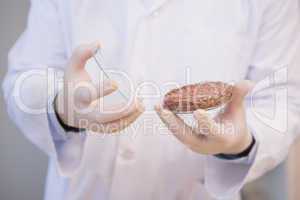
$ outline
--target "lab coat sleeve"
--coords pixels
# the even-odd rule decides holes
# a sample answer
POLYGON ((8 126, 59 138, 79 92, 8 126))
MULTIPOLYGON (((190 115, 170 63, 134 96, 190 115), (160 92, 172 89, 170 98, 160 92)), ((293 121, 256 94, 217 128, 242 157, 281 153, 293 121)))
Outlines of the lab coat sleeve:
POLYGON ((253 54, 251 58, 246 79, 251 79, 257 83, 250 95, 246 98, 247 120, 248 126, 256 140, 256 146, 248 157, 248 162, 240 162, 238 161, 230 162, 219 159, 212 156, 207 157, 205 179, 205 185, 207 189, 213 196, 226 199, 239 191, 246 182, 256 179, 279 164, 287 156, 289 148, 295 139, 299 130, 299 106, 300 98, 299 93, 300 89, 299 76, 299 67, 300 63, 299 54, 300 50, 299 45, 299 35, 300 31, 299 24, 299 5, 297 0, 270 0, 263 13, 260 21, 260 28, 253 54))
POLYGON ((53 116, 53 100, 62 83, 63 69, 67 60, 65 33, 63 31, 61 19, 59 15, 57 2, 53 0, 32 0, 27 25, 25 30, 9 53, 8 64, 8 70, 2 86, 9 116, 12 120, 26 137, 56 161, 58 168, 62 175, 71 175, 79 168, 85 141, 85 136, 70 133, 66 134, 53 116))

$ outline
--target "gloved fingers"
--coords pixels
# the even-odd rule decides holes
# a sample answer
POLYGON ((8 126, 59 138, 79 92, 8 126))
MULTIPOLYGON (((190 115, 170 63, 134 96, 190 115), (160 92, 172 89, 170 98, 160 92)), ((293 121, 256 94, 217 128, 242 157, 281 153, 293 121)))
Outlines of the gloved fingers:
POLYGON ((205 150, 205 138, 194 133, 191 127, 187 125, 184 121, 175 114, 172 112, 168 110, 162 109, 161 106, 156 106, 155 109, 158 115, 162 121, 168 128, 173 134, 176 138, 192 150, 197 152, 199 153, 205 150))
POLYGON ((91 131, 101 133, 105 133, 109 134, 119 132, 126 128, 136 120, 144 111, 144 109, 140 109, 130 114, 125 117, 118 119, 117 120, 105 123, 102 123, 102 124, 97 121, 88 124, 88 125, 86 128, 91 131))
POLYGON ((96 121, 101 124, 102 124, 119 120, 128 116, 136 112, 140 112, 144 110, 144 107, 142 103, 139 99, 136 98, 131 101, 127 103, 113 104, 115 105, 108 105, 107 103, 103 102, 103 99, 99 99, 95 101, 90 105, 89 109, 85 115, 83 112, 83 117, 81 117, 87 119, 90 121, 96 121))
POLYGON ((194 112, 193 114, 196 121, 197 121, 197 125, 194 129, 195 132, 199 134, 205 135, 209 137, 215 136, 213 137, 219 136, 220 132, 219 128, 217 124, 209 115, 205 110, 199 109, 195 111, 194 112))
POLYGON ((90 59, 94 54, 99 47, 100 49, 100 43, 98 42, 93 42, 93 43, 81 45, 76 48, 73 52, 69 62, 69 67, 70 65, 72 69, 76 70, 80 70, 84 69, 86 63, 88 59, 90 59))
POLYGON ((87 106, 94 101, 102 97, 110 94, 117 90, 118 86, 117 86, 116 82, 110 80, 107 80, 100 82, 97 84, 95 84, 90 81, 83 81, 76 83, 76 84, 73 88, 73 95, 76 103, 79 103, 83 105, 87 106))

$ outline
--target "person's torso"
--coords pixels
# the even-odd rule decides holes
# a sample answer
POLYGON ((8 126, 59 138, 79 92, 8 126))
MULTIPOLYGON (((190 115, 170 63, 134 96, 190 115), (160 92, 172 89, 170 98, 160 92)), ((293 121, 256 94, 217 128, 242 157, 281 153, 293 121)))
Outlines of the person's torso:
MULTIPOLYGON (((252 1, 242 0, 232 0, 228 1, 208 0, 201 1, 191 0, 154 0, 149 3, 142 3, 146 0, 119 1, 89 0, 83 1, 75 0, 70 3, 63 1, 59 7, 69 54, 78 44, 100 41, 103 48, 103 62, 106 69, 119 71, 131 80, 124 85, 125 91, 129 84, 139 96, 143 96, 146 107, 146 111, 134 124, 118 135, 109 135, 89 134, 81 168, 78 174, 71 179, 59 178, 54 169, 50 170, 48 194, 59 187, 56 198, 60 196, 64 199, 104 199, 117 200, 121 199, 132 200, 138 199, 153 200, 183 200, 210 199, 204 187, 204 156, 192 152, 177 140, 163 125, 152 109, 154 104, 159 102, 164 94, 168 89, 191 83, 206 81, 221 81, 230 82, 245 79, 254 44, 257 29, 255 20, 257 15, 252 1), (50 186, 51 181, 53 184, 60 182, 59 186, 50 186)), ((87 64, 87 69, 95 80, 100 72, 92 60, 87 64)))

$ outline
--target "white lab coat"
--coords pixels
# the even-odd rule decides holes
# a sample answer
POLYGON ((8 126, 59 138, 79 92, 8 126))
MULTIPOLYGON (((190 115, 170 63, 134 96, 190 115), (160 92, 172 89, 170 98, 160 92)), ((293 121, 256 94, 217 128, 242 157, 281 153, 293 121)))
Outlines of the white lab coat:
MULTIPOLYGON (((294 72, 288 77, 294 81, 287 82, 284 78, 284 67, 288 67, 288 74, 299 64, 296 54, 299 43, 299 9, 297 0, 230 0, 226 1, 210 0, 197 1, 193 0, 84 0, 63 1, 53 0, 32 0, 27 28, 9 54, 9 67, 3 86, 7 106, 10 116, 24 134, 36 145, 48 154, 50 159, 45 196, 47 200, 77 199, 130 200, 146 199, 153 200, 186 200, 227 198, 232 200, 238 198, 238 191, 246 181, 256 178, 275 166, 284 159, 295 136, 299 111, 299 101, 296 90, 300 89, 294 72), (197 154, 191 151, 172 136, 153 111, 152 106, 160 100, 163 93, 169 88, 166 83, 176 82, 180 85, 208 80, 216 80, 230 82, 244 79, 261 80, 279 71, 271 85, 258 88, 252 102, 256 110, 269 112, 274 106, 273 92, 288 88, 288 110, 279 105, 276 117, 266 122, 253 113, 249 103, 247 118, 249 126, 257 142, 249 156, 243 159, 231 161, 197 154), (126 72, 134 83, 135 88, 144 81, 149 83, 140 88, 145 97, 146 112, 129 128, 119 134, 105 136, 91 133, 80 135, 65 134, 53 115, 52 106, 53 97, 59 88, 57 81, 52 75, 65 67, 73 49, 79 44, 100 41, 103 47, 104 63, 107 67, 126 72), (37 108, 41 112, 29 113, 20 107, 20 97, 26 108, 37 108), (36 72, 19 82, 18 81, 26 71, 29 75, 32 71, 36 72), (154 91, 152 85, 158 85, 160 92, 154 91)), ((95 80, 100 72, 93 62, 89 62, 86 68, 95 80)))

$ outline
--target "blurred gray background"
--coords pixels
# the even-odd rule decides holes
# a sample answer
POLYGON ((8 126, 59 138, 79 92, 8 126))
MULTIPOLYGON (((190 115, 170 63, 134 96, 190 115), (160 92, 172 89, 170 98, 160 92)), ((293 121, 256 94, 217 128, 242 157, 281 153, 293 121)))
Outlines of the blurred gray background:
MULTIPOLYGON (((0 98, 0 157, 0 200, 39 200, 43 199, 43 193, 44 183, 47 167, 47 157, 26 139, 22 135, 8 118, 3 100, 3 96, 1 91, 0 98)), ((1 83, 7 67, 7 53, 20 34, 25 29, 27 13, 29 8, 29 0, 0 0, 0 20, 1 24, 0 35, 0 77, 1 83)))
MULTIPOLYGON (((47 169, 47 157, 33 145, 25 139, 8 118, 2 94, 0 93, 0 167, 0 200, 39 200, 43 199, 44 182, 47 169)), ((7 54, 10 48, 24 29, 26 22, 27 13, 29 8, 29 0, 0 0, 0 20, 1 24, 0 53, 0 79, 1 83, 6 71, 7 65, 7 54)), ((283 164, 273 171, 269 173, 264 177, 254 183, 248 185, 244 191, 244 200, 282 200, 287 199, 286 177, 283 164)))

